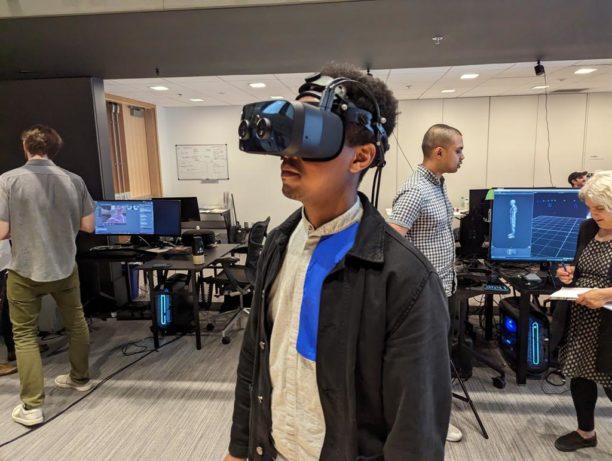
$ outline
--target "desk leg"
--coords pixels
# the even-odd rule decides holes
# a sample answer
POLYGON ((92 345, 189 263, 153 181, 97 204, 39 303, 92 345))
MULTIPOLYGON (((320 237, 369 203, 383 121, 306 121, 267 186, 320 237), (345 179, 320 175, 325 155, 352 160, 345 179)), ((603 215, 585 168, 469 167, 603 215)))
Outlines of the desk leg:
POLYGON ((194 271, 193 270, 191 280, 193 305, 194 325, 196 337, 196 346, 197 350, 201 350, 201 333, 199 315, 199 308, 198 297, 197 284, 196 280, 197 278, 198 272, 194 271))
POLYGON ((150 298, 150 304, 152 324, 153 337, 154 341, 154 346, 156 350, 159 349, 159 332, 157 318, 157 313, 155 303, 155 289, 153 271, 148 269, 147 273, 149 286, 150 298))
POLYGON ((493 294, 485 294, 484 310, 485 322, 485 339, 489 341, 492 339, 493 321, 493 294))
POLYGON ((517 340, 518 344, 518 350, 517 365, 516 380, 517 384, 526 384, 527 370, 529 323, 530 299, 530 294, 522 291, 520 296, 519 307, 518 336, 517 340))

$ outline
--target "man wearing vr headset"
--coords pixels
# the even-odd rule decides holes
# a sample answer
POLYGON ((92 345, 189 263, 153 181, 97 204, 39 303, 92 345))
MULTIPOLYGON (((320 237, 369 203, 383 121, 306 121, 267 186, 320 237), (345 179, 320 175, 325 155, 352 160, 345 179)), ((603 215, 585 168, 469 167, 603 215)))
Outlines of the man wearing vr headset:
POLYGON ((260 258, 252 307, 240 355, 229 453, 225 460, 284 460, 289 461, 334 460, 442 460, 450 412, 451 392, 447 332, 450 323, 440 278, 424 256, 390 227, 365 196, 357 191, 362 177, 373 162, 382 168, 387 134, 394 130, 397 102, 384 83, 348 65, 329 65, 302 86, 297 101, 271 101, 245 106, 240 127, 241 149, 251 153, 281 155, 282 193, 304 205, 269 235, 260 258))

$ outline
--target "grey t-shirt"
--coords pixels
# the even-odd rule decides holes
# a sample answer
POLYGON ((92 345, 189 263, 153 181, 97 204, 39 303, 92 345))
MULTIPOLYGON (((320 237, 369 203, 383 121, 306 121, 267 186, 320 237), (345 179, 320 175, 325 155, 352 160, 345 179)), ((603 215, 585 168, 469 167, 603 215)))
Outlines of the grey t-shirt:
POLYGON ((56 281, 67 277, 74 271, 76 251, 75 239, 80 227, 81 218, 92 213, 94 209, 94 204, 81 177, 57 166, 49 159, 32 159, 23 166, 0 175, 0 220, 9 222, 12 245, 12 258, 8 268, 22 276, 38 282, 56 281))

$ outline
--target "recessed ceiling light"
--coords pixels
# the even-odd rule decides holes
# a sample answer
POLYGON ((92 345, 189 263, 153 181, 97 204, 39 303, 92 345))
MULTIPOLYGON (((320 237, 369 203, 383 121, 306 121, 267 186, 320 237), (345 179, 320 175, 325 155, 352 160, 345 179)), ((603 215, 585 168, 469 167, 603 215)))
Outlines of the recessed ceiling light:
POLYGON ((550 87, 550 85, 538 85, 540 86, 535 86, 531 88, 535 90, 541 89, 545 89, 550 87))
POLYGON ((594 68, 583 68, 576 70, 574 73, 579 75, 584 74, 589 74, 596 71, 598 69, 594 68))
POLYGON ((265 88, 266 86, 266 84, 262 82, 253 82, 255 83, 250 83, 249 86, 253 88, 265 88))
POLYGON ((192 102, 203 102, 203 99, 199 98, 190 98, 189 100, 192 102))
POLYGON ((480 75, 476 73, 468 73, 461 75, 460 79, 474 79, 478 77, 480 75))
POLYGON ((440 92, 442 93, 453 93, 457 90, 453 89, 445 89, 440 92))
POLYGON ((284 99, 283 96, 270 96, 271 99, 284 99))
POLYGON ((156 91, 167 91, 168 89, 167 87, 163 86, 150 86, 149 88, 156 91))

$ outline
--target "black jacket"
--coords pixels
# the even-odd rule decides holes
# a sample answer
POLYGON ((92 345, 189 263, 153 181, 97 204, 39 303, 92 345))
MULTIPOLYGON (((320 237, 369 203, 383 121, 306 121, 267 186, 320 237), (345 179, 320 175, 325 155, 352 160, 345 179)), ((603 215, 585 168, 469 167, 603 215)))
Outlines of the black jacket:
MULTIPOLYGON (((320 459, 324 461, 371 461, 442 460, 450 414, 451 396, 447 334, 450 323, 445 295, 437 274, 423 255, 389 226, 361 193, 364 212, 353 248, 325 279, 321 294, 316 367, 318 388, 325 420, 326 431, 320 459)), ((268 343, 273 326, 268 321, 269 301, 266 294, 281 268, 289 238, 302 216, 298 211, 269 235, 260 258, 254 298, 239 360, 230 449, 232 455, 257 460, 273 460, 276 456, 271 431, 271 386, 268 343)))
MULTIPOLYGON (((612 311, 603 308, 602 315, 602 320, 600 326, 600 331, 598 349, 596 360, 596 366, 598 370, 612 376, 612 311)), ((577 249, 574 264, 578 264, 577 263, 582 253, 588 244, 595 236, 599 230, 599 227, 593 219, 588 219, 583 222, 580 228, 578 238, 577 249)), ((610 260, 608 270, 608 279, 612 281, 612 262, 610 260)), ((578 279, 580 273, 576 266, 576 270, 574 274, 574 280, 578 279)))

